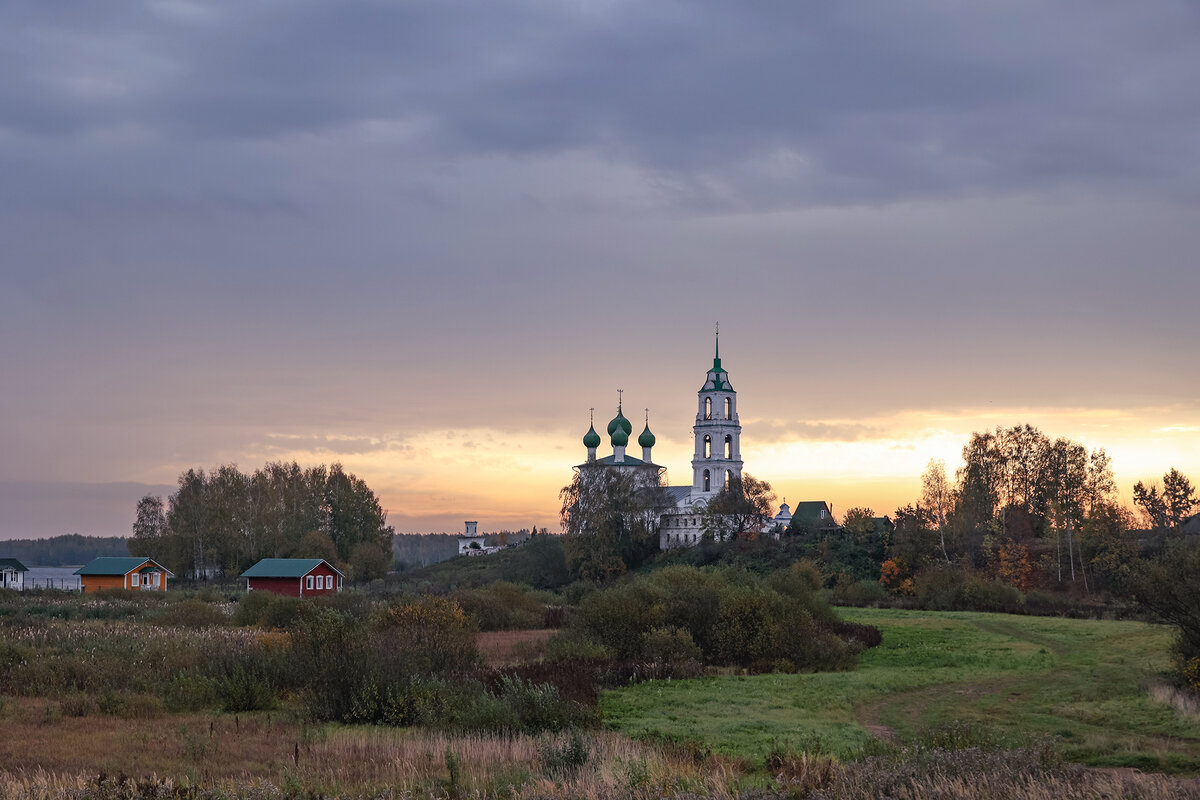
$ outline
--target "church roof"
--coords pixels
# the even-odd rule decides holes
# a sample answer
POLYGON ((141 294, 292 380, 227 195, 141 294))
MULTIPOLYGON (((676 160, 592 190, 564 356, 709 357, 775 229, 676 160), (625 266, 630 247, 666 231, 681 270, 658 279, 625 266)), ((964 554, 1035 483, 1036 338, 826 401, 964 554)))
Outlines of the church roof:
POLYGON ((664 487, 667 498, 672 502, 678 505, 687 499, 690 495, 693 487, 689 485, 685 486, 670 486, 664 487))
POLYGON ((627 453, 624 457, 624 460, 620 462, 615 461, 615 455, 610 455, 602 458, 598 458, 593 462, 589 462, 585 464, 576 465, 581 468, 598 465, 609 466, 620 468, 625 467, 649 466, 654 467, 660 466, 650 462, 645 461, 627 453))

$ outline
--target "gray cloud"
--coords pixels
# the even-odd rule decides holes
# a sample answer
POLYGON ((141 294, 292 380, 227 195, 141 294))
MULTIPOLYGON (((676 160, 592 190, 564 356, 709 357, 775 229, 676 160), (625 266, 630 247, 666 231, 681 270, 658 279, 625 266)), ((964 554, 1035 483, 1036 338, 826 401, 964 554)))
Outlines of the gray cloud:
POLYGON ((763 421, 756 421, 745 424, 746 437, 765 442, 802 440, 816 441, 852 442, 880 438, 888 435, 885 430, 876 426, 850 422, 798 422, 782 423, 763 421))
MULTIPOLYGON (((181 13, 182 4, 149 3, 101 13, 86 4, 17 3, 0 14, 6 80, 0 93, 0 129, 103 152, 104 131, 138 132, 184 161, 210 159, 211 148, 334 133, 358 125, 392 125, 409 155, 543 155, 584 149, 634 163, 676 185, 677 202, 728 207, 873 202, 1062 185, 1117 186, 1195 196, 1200 88, 1187 77, 1200 73, 1199 16, 1191 3, 993 3, 952 6, 936 2, 831 4, 607 3, 319 2, 205 4, 205 13, 181 13)), ((288 206, 263 195, 241 200, 233 193, 221 205, 288 206)))
POLYGON ((19 538, 41 538, 72 533, 99 536, 130 536, 138 500, 149 493, 165 498, 177 488, 169 485, 135 483, 131 482, 90 483, 37 481, 0 481, 0 539, 19 538))

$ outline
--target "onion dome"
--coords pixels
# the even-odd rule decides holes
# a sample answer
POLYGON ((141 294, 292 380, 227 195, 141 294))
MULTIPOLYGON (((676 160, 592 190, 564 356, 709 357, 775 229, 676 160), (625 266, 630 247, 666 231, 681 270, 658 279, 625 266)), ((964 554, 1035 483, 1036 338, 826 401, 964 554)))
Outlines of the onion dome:
POLYGON ((647 424, 643 432, 639 435, 638 442, 639 446, 646 448, 653 447, 656 441, 655 437, 650 430, 647 424))
POLYGON ((601 442, 601 438, 594 429, 594 425, 593 424, 583 438, 583 443, 586 448, 596 448, 600 446, 601 442))
POLYGON ((619 406, 617 416, 608 424, 607 431, 611 437, 619 427, 623 431, 627 442, 628 437, 632 431, 632 426, 629 420, 624 417, 620 407, 619 406))
POLYGON ((628 434, 624 428, 624 427, 618 425, 612 432, 611 437, 611 444, 615 447, 625 447, 628 443, 628 434))

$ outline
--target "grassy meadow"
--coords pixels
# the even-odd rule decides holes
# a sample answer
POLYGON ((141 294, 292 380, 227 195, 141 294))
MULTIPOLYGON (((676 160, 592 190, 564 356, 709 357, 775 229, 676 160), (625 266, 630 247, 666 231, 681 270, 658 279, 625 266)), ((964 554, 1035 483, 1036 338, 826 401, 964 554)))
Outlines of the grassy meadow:
POLYGON ((760 798, 984 797, 1026 799, 1199 797, 1200 710, 1184 708, 1162 683, 1171 631, 1140 623, 947 612, 841 609, 842 618, 882 630, 882 644, 858 653, 858 666, 835 672, 748 675, 744 665, 707 666, 696 679, 631 682, 629 672, 604 672, 588 661, 553 660, 557 630, 529 625, 544 622, 540 594, 511 619, 492 619, 488 595, 459 594, 466 606, 484 608, 473 622, 447 600, 345 596, 312 603, 204 591, 187 595, 11 593, 0 599, 0 800, 126 800, 292 798, 582 798, 760 798), (316 692, 355 664, 331 659, 352 642, 336 636, 356 634, 380 650, 355 647, 356 659, 396 653, 409 668, 421 652, 465 658, 471 669, 396 678, 405 693, 356 689, 348 718, 322 715, 316 692), (560 716, 573 702, 536 682, 572 674, 590 689, 577 714, 560 716), (386 701, 422 712, 408 717, 363 717, 364 703, 386 701), (302 661, 307 647, 317 647, 317 662, 302 661), (422 639, 402 638, 410 623, 422 639))
POLYGON ((1019 746, 1044 737, 1068 760, 1094 766, 1128 767, 1167 772, 1200 772, 1200 721, 1155 698, 1153 690, 1167 664, 1170 630, 1137 622, 1080 620, 961 612, 842 609, 844 618, 880 627, 884 643, 861 654, 858 668, 844 672, 809 674, 728 675, 685 681, 653 681, 605 692, 600 703, 608 726, 633 736, 663 736, 675 741, 691 741, 727 754, 758 760, 773 749, 821 751, 847 761, 879 750, 879 742, 902 744, 928 739, 931 731, 983 740, 994 746, 1019 746))

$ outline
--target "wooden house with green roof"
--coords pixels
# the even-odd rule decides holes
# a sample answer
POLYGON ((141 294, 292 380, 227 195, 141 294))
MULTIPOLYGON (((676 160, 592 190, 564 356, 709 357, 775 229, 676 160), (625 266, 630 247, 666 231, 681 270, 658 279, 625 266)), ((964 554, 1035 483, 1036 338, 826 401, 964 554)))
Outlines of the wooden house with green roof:
POLYGON ((240 575, 247 580, 247 591, 261 590, 292 597, 304 597, 330 594, 341 591, 343 587, 344 574, 322 558, 266 558, 261 560, 240 575))
POLYGON ((124 589, 138 591, 166 591, 168 577, 174 577, 173 573, 152 559, 141 557, 98 557, 73 573, 80 576, 81 588, 84 593, 107 589, 124 589))
POLYGON ((792 513, 787 532, 794 535, 813 535, 822 538, 839 530, 840 526, 837 522, 829 505, 824 501, 804 501, 798 503, 792 513))
POLYGON ((23 590, 24 573, 29 570, 18 559, 12 558, 0 558, 0 588, 11 589, 18 591, 23 590))

